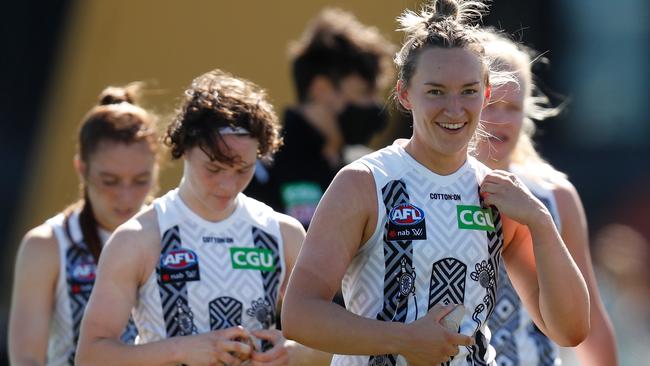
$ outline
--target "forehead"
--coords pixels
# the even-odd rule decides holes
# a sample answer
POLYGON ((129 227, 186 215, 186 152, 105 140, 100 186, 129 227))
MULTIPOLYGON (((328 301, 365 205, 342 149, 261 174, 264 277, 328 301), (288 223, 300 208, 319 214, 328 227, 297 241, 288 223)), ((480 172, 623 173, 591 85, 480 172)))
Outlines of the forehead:
MULTIPOLYGON (((229 155, 235 156, 239 161, 239 165, 246 165, 254 163, 257 158, 257 152, 259 143, 257 139, 251 137, 246 135, 237 135, 231 134, 229 135, 222 135, 223 142, 218 142, 220 149, 227 149, 229 155)), ((195 147, 192 151, 192 155, 198 156, 201 161, 207 162, 211 161, 209 156, 199 148, 195 147)), ((218 161, 213 163, 219 164, 218 161)))
POLYGON ((150 148, 149 143, 145 141, 141 141, 133 143, 128 143, 109 141, 101 141, 96 150, 90 155, 88 165, 92 171, 108 173, 119 175, 139 174, 152 169, 155 164, 156 158, 155 154, 150 148))
POLYGON ((435 83, 449 86, 462 85, 475 82, 484 82, 485 68, 480 56, 469 50, 461 48, 445 48, 433 47, 422 51, 417 61, 415 72, 411 81, 413 83, 435 83))
POLYGON ((507 101, 511 103, 522 103, 525 96, 524 89, 524 85, 521 84, 521 80, 518 78, 518 83, 511 81, 497 87, 493 87, 490 98, 492 102, 503 101, 507 101))
POLYGON ((354 94, 363 93, 370 94, 374 92, 374 89, 370 82, 363 78, 358 74, 354 73, 343 78, 339 81, 339 89, 345 94, 354 94))

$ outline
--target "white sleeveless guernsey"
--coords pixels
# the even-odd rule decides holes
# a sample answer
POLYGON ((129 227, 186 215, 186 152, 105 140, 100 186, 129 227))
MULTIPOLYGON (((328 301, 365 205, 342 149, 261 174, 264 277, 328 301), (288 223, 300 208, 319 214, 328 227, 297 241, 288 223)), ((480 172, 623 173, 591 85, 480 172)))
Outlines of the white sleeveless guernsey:
MULTIPOLYGON (((489 345, 490 334, 485 321, 494 308, 499 260, 503 242, 501 219, 497 211, 483 208, 478 186, 490 170, 471 156, 457 172, 446 176, 437 175, 413 159, 401 146, 392 145, 358 160, 370 169, 375 180, 378 210, 378 219, 374 234, 363 246, 352 261, 343 279, 342 290, 348 309, 358 315, 385 321, 412 322, 424 316, 436 304, 464 304, 466 310, 458 331, 475 339, 476 346, 459 348, 459 353, 445 365, 494 365, 494 351, 489 345)), ((405 359, 399 355, 364 356, 335 355, 331 365, 350 366, 373 366, 406 365, 405 359)))
MULTIPOLYGON (((559 347, 542 333, 535 325, 529 314, 525 309, 506 274, 504 266, 501 266, 497 296, 497 304, 494 313, 490 319, 489 325, 493 332, 492 344, 497 352, 496 361, 499 366, 551 366, 562 365, 559 356, 559 347)), ((510 169, 549 210, 558 230, 561 231, 561 222, 557 204, 551 183, 536 180, 528 176, 525 171, 514 165, 510 169)))
POLYGON ((201 333, 241 325, 250 330, 274 327, 279 289, 284 277, 285 269, 283 243, 276 214, 271 208, 260 202, 241 194, 236 197, 236 209, 229 217, 219 222, 210 222, 200 217, 182 202, 177 189, 152 202, 157 214, 161 238, 160 259, 146 282, 139 290, 133 317, 140 333, 136 343, 147 343, 171 337, 201 333))
MULTIPOLYGON (((73 211, 66 220, 65 214, 61 213, 45 222, 52 227, 58 244, 60 268, 56 286, 54 310, 51 319, 46 365, 73 365, 82 317, 94 285, 96 265, 94 258, 84 243, 79 220, 79 211, 73 211)), ((124 343, 133 343, 137 332, 132 322, 130 322, 121 338, 124 343)), ((100 231, 100 238, 103 244, 108 238, 108 233, 100 231)))

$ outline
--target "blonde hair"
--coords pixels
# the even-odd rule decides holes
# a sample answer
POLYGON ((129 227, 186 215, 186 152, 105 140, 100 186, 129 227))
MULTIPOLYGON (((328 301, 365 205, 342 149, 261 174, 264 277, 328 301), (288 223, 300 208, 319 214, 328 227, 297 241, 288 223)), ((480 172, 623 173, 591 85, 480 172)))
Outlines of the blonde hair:
POLYGON ((566 179, 566 174, 557 170, 541 156, 536 149, 532 138, 537 130, 534 121, 542 121, 547 118, 557 116, 563 108, 563 104, 556 107, 551 106, 548 97, 536 86, 531 68, 535 62, 546 61, 543 57, 537 56, 535 51, 515 42, 502 33, 492 28, 486 28, 478 31, 478 35, 483 45, 486 55, 490 59, 490 63, 498 70, 511 73, 517 78, 519 87, 524 90, 524 118, 522 127, 515 147, 511 154, 510 161, 525 168, 527 172, 532 173, 533 178, 549 180, 566 179))

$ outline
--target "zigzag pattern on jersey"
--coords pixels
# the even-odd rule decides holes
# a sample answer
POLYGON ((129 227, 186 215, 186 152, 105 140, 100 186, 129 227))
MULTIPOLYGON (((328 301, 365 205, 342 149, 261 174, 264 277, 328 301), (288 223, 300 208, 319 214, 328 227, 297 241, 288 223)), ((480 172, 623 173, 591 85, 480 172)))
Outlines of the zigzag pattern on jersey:
MULTIPOLYGON (((275 266, 275 271, 260 271, 265 292, 265 299, 271 306, 272 310, 271 319, 275 320, 276 308, 276 303, 280 284, 279 283, 279 279, 282 272, 280 256, 278 243, 275 237, 256 227, 252 227, 252 231, 253 241, 256 248, 269 250, 272 252, 273 262, 275 266)), ((273 323, 269 324, 263 324, 265 328, 269 328, 273 323)))
MULTIPOLYGON (((486 231, 488 252, 489 254, 489 263, 494 271, 496 278, 492 281, 492 285, 486 288, 487 294, 484 298, 482 303, 477 306, 472 317, 477 324, 477 330, 481 327, 481 322, 477 315, 484 310, 488 310, 485 319, 489 319, 495 307, 498 282, 498 274, 500 266, 501 250, 503 246, 503 229, 499 211, 494 207, 489 207, 492 211, 493 221, 495 231, 486 231)), ((487 340, 482 332, 477 331, 475 339, 476 345, 469 347, 469 354, 467 359, 472 360, 472 364, 481 366, 488 365, 484 362, 488 347, 487 340)), ((480 194, 480 185, 477 193, 478 193, 479 200, 481 208, 488 208, 480 194)))
POLYGON ((545 336, 533 322, 531 322, 528 327, 528 334, 534 341, 537 348, 538 362, 538 366, 551 366, 555 365, 555 360, 557 356, 555 352, 555 348, 551 342, 550 339, 545 336))
POLYGON ((66 252, 66 273, 67 287, 70 303, 70 313, 72 318, 73 332, 73 343, 74 347, 71 351, 67 361, 72 365, 74 364, 75 352, 79 337, 81 321, 91 293, 90 291, 73 291, 73 271, 78 264, 82 263, 86 264, 95 263, 93 256, 87 249, 84 244, 73 243, 66 252))
MULTIPOLYGON (((167 337, 172 337, 193 334, 196 328, 194 324, 193 315, 189 307, 187 289, 185 282, 178 282, 164 283, 160 281, 160 260, 156 267, 158 283, 166 329, 167 337)), ((161 255, 165 255, 171 251, 181 248, 181 239, 179 226, 175 225, 163 233, 162 238, 162 246, 161 255)))
MULTIPOLYGON (((399 298, 400 288, 397 278, 401 271, 401 264, 403 260, 408 273, 413 273, 413 249, 411 240, 399 241, 391 241, 387 239, 387 235, 389 223, 388 215, 393 207, 399 204, 408 203, 410 199, 404 182, 400 180, 394 180, 387 183, 382 189, 382 196, 386 211, 386 221, 384 231, 384 257, 385 261, 384 294, 383 308, 377 315, 377 320, 405 322, 408 314, 408 297, 402 302, 399 298)), ((396 355, 384 355, 382 356, 371 356, 369 359, 369 365, 396 366, 396 355)))
POLYGON ((494 312, 488 323, 493 332, 493 343, 497 356, 497 363, 500 365, 519 365, 520 360, 515 337, 515 332, 518 328, 521 320, 520 318, 521 304, 519 298, 514 289, 508 277, 503 264, 499 269, 497 300, 494 312))
POLYGON ((428 308, 429 310, 437 304, 463 304, 465 293, 465 282, 467 270, 465 264, 455 258, 444 258, 432 264, 432 271, 429 290, 429 297, 428 308))
POLYGON ((243 303, 235 298, 224 296, 226 297, 218 297, 209 303, 210 329, 215 330, 224 329, 240 325, 242 324, 243 303))
MULTIPOLYGON (((467 271, 464 263, 455 258, 445 258, 433 263, 429 289, 428 311, 439 303, 446 304, 463 304, 465 295, 465 280, 467 271)), ((448 366, 454 357, 452 356, 450 361, 448 361, 443 365, 448 366)))
MULTIPOLYGON (((270 328, 275 323, 277 298, 280 285, 279 280, 282 272, 280 255, 278 243, 275 237, 259 228, 253 226, 252 231, 253 241, 256 248, 269 250, 272 252, 273 262, 275 265, 275 271, 259 271, 262 278, 265 295, 265 299, 271 306, 270 323, 265 322, 261 325, 266 329, 270 328)), ((272 344, 267 341, 262 341, 262 349, 265 350, 271 348, 272 344)))

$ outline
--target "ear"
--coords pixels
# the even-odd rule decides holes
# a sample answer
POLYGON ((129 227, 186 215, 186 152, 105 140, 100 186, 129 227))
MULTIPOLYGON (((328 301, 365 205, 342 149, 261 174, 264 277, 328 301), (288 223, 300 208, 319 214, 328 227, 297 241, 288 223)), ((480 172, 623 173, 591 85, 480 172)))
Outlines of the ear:
POLYGON ((318 103, 329 103, 335 94, 336 93, 336 89, 332 81, 328 78, 323 75, 316 75, 312 80, 309 87, 309 94, 308 92, 309 99, 314 101, 318 103))
POLYGON ((75 154, 74 158, 73 159, 73 165, 76 172, 79 178, 79 180, 83 182, 85 179, 87 171, 87 167, 86 163, 83 162, 78 154, 75 154))
POLYGON ((408 110, 412 110, 412 106, 409 100, 409 96, 407 87, 406 86, 402 80, 398 80, 397 84, 396 85, 396 94, 399 102, 402 106, 404 108, 408 110))

